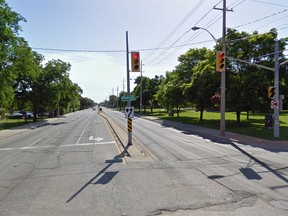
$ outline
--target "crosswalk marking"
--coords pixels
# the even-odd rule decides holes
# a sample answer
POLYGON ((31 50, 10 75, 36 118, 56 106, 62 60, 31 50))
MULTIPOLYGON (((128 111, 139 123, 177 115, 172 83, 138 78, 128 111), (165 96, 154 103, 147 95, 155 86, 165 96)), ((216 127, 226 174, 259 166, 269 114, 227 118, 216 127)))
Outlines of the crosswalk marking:
POLYGON ((4 151, 21 150, 38 149, 53 148, 59 148, 72 147, 89 146, 96 145, 100 145, 115 144, 115 141, 111 141, 109 142, 105 142, 89 143, 82 143, 70 144, 55 146, 32 146, 16 148, 0 148, 0 151, 4 151))

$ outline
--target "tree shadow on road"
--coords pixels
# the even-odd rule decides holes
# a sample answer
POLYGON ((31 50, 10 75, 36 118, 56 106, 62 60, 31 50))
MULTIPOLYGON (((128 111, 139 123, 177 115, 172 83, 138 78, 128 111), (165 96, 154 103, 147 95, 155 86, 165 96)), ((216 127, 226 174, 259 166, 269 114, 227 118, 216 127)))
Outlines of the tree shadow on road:
POLYGON ((112 166, 113 164, 117 163, 121 163, 123 162, 122 158, 123 152, 118 155, 116 155, 113 159, 109 160, 107 160, 104 162, 108 164, 101 170, 92 178, 86 183, 75 193, 65 202, 68 203, 72 201, 72 200, 84 190, 86 189, 86 187, 92 184, 106 184, 108 183, 117 175, 118 171, 116 172, 107 172, 108 168, 112 166), (93 183, 96 179, 102 175, 103 173, 104 175, 100 178, 94 183, 93 183))

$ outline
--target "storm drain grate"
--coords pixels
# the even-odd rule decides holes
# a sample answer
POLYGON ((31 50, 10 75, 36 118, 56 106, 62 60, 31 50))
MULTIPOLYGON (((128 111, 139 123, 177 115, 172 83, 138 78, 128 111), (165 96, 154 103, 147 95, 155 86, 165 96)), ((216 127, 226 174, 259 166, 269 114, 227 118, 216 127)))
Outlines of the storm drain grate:
POLYGON ((272 200, 270 203, 270 204, 279 209, 288 210, 288 201, 286 200, 272 200))

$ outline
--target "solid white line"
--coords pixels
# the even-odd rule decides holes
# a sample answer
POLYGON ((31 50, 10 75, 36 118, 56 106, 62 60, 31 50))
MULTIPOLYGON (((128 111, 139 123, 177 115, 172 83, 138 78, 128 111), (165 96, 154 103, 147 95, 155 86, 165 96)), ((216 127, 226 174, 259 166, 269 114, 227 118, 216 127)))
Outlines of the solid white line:
POLYGON ((23 149, 32 148, 32 146, 39 142, 41 139, 38 140, 34 142, 28 146, 27 147, 15 148, 0 148, 0 151, 8 151, 12 150, 23 149))
POLYGON ((34 145, 43 139, 40 139, 36 141, 29 145, 28 147, 30 147, 34 145))
POLYGON ((111 141, 109 142, 104 142, 90 143, 83 143, 75 145, 75 144, 60 145, 59 147, 69 147, 78 146, 82 146, 97 145, 101 145, 110 144, 114 144, 115 142, 116 141, 111 141))
POLYGON ((85 128, 82 132, 79 138, 76 143, 77 146, 84 133, 88 126, 89 126, 90 122, 90 120, 85 128))

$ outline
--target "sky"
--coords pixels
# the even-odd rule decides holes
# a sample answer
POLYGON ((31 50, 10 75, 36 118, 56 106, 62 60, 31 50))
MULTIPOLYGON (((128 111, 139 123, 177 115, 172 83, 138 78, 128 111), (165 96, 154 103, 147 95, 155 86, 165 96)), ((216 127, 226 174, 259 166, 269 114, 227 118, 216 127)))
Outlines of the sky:
MULTIPOLYGON (((223 1, 219 0, 6 0, 11 9, 23 16, 27 22, 20 22, 22 29, 20 36, 25 38, 31 48, 44 56, 46 62, 53 59, 58 59, 71 64, 70 79, 83 89, 83 97, 87 97, 97 102, 108 100, 110 94, 116 95, 123 91, 127 91, 126 40, 126 32, 128 32, 128 41, 129 51, 139 51, 143 66, 143 75, 152 78, 156 76, 165 75, 166 71, 172 71, 179 64, 178 57, 186 53, 189 49, 205 47, 212 49, 215 44, 210 34, 205 30, 192 31, 191 27, 196 26, 207 29, 216 38, 222 38, 222 13, 223 1)), ((234 28, 239 31, 264 33, 273 28, 278 29, 278 38, 288 37, 288 0, 226 0, 227 7, 226 24, 227 28, 234 28)), ((141 74, 138 72, 129 72, 131 93, 135 85, 134 80, 141 74)))

